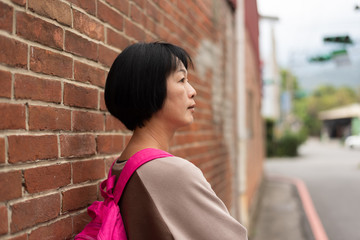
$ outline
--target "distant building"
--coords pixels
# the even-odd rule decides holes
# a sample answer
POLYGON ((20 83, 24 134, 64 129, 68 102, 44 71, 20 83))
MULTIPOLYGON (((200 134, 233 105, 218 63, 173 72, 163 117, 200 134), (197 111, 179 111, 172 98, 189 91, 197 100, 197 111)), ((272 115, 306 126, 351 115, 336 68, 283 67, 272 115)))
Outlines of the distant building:
POLYGON ((336 108, 325 111, 319 112, 319 117, 323 122, 322 137, 327 138, 342 138, 347 136, 360 134, 360 104, 356 103, 351 105, 336 108))

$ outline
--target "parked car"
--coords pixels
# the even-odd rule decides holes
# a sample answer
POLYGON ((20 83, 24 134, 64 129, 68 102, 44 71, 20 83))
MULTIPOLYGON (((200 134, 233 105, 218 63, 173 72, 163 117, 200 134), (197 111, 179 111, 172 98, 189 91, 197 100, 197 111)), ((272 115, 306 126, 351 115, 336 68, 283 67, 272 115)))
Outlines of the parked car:
POLYGON ((360 135, 352 135, 354 136, 350 136, 345 139, 345 146, 352 148, 360 148, 360 135))

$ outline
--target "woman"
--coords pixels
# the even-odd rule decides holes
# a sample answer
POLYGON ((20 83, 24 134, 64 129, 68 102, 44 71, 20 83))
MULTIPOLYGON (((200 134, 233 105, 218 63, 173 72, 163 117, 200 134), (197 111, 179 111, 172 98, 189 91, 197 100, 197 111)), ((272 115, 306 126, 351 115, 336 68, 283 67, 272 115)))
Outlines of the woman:
MULTIPOLYGON (((181 48, 168 43, 154 42, 156 43, 137 43, 126 48, 115 60, 108 75, 105 88, 105 101, 109 112, 121 121, 128 129, 133 131, 132 137, 113 168, 113 174, 119 175, 127 159, 139 151, 146 148, 154 148, 168 151, 170 142, 176 130, 193 122, 194 118, 196 90, 189 84, 187 68, 192 63, 188 54, 181 48)), ((177 157, 164 157, 147 163, 137 170, 127 184, 119 204, 128 239, 205 239, 247 239, 246 229, 230 216, 224 204, 215 194, 199 169, 187 160, 177 157)))

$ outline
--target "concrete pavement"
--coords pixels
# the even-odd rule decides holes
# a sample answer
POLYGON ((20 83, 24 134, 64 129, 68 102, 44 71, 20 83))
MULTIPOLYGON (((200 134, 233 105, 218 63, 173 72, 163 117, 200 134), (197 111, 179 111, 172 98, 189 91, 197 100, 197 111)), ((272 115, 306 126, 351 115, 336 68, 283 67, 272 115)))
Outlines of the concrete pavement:
POLYGON ((260 197, 259 206, 258 206, 254 225, 250 231, 249 240, 314 240, 315 238, 303 205, 302 199, 299 194, 302 194, 295 183, 290 179, 278 177, 272 177, 266 176, 264 180, 260 197))

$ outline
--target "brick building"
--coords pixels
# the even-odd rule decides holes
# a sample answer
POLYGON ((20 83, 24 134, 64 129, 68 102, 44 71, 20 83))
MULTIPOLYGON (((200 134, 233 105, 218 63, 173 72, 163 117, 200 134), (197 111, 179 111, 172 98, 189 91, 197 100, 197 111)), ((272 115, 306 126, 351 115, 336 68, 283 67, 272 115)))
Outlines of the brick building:
POLYGON ((196 98, 197 108, 194 124, 178 132, 173 141, 171 149, 172 153, 186 158, 202 169, 206 177, 219 197, 223 200, 233 215, 246 225, 262 176, 263 146, 263 126, 260 114, 261 92, 258 46, 258 35, 256 1, 251 0, 41 0, 0 0, 0 239, 42 239, 45 235, 53 239, 67 239, 80 231, 89 219, 85 208, 100 197, 98 185, 105 178, 110 164, 120 153, 131 136, 130 132, 107 112, 103 99, 105 78, 113 60, 128 44, 141 41, 165 40, 184 47, 193 58, 195 69, 189 71, 189 78, 198 93, 196 98))

